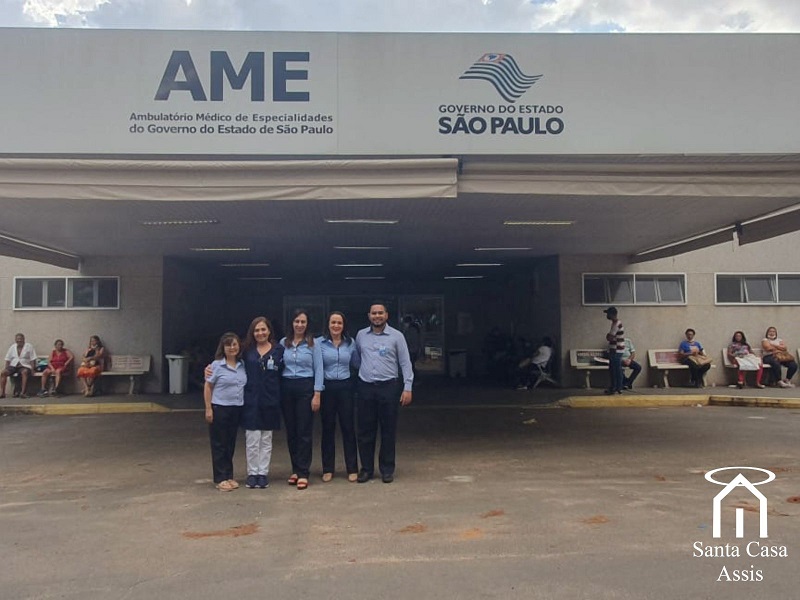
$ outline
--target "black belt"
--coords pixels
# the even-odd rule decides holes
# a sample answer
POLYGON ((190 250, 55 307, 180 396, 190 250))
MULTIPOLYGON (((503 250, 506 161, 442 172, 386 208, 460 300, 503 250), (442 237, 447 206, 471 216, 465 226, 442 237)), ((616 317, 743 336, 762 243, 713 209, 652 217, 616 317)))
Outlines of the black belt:
POLYGON ((360 382, 367 385, 380 386, 384 386, 398 383, 400 381, 399 378, 393 378, 393 379, 371 382, 367 382, 360 379, 360 382))

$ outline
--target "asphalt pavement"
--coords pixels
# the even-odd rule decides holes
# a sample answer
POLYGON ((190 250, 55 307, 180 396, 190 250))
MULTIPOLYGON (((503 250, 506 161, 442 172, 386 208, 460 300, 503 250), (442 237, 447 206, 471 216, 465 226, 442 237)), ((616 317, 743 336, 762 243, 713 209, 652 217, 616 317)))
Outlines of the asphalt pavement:
MULTIPOLYGON (((43 416, 7 412, 0 421, 0 599, 114 599, 266 597, 273 598, 541 598, 554 599, 797 598, 800 543, 800 460, 796 451, 800 410, 696 404, 680 407, 574 409, 522 393, 498 399, 489 396, 418 403, 401 411, 396 480, 391 482, 348 483, 340 469, 331 483, 321 483, 317 439, 310 489, 300 492, 284 482, 289 473, 285 437, 276 433, 269 489, 217 492, 212 485, 207 430, 200 413, 193 406, 172 406, 169 412, 43 416), (767 500, 768 538, 759 538, 759 499, 741 486, 721 503, 722 538, 712 538, 712 500, 723 488, 705 480, 704 473, 716 468, 742 465, 772 470, 776 480, 758 487, 767 500), (747 556, 763 547, 787 557, 747 556), (735 538, 736 512, 742 514, 743 538, 735 538)), ((244 477, 244 447, 240 438, 236 459, 236 477, 244 477)), ((757 484, 763 474, 747 470, 748 478, 757 484)))

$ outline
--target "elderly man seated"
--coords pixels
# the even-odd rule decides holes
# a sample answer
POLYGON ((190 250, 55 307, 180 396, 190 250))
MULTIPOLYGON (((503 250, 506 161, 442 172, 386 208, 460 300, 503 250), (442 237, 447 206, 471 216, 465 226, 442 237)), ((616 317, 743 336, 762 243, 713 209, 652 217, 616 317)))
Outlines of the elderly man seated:
POLYGON ((25 336, 21 333, 15 334, 15 343, 10 346, 5 358, 5 367, 0 376, 0 398, 5 398, 5 389, 8 378, 15 375, 20 377, 21 384, 18 392, 14 392, 15 397, 27 398, 27 388, 28 382, 32 375, 34 368, 34 364, 37 358, 36 352, 31 344, 25 342, 25 336))

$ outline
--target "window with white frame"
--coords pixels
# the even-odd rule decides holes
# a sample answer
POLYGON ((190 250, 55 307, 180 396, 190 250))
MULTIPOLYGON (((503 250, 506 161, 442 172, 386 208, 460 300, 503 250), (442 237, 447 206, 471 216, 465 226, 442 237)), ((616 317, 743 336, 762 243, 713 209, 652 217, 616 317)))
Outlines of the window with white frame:
POLYGON ((800 304, 800 273, 773 274, 763 273, 750 273, 748 274, 716 274, 716 283, 715 288, 717 304, 800 304))
POLYGON ((603 273, 584 273, 582 279, 583 305, 682 305, 686 304, 686 279, 684 274, 625 274, 603 273))
POLYGON ((55 277, 45 278, 17 277, 14 281, 14 310, 39 309, 76 310, 97 309, 119 309, 119 277, 55 277))

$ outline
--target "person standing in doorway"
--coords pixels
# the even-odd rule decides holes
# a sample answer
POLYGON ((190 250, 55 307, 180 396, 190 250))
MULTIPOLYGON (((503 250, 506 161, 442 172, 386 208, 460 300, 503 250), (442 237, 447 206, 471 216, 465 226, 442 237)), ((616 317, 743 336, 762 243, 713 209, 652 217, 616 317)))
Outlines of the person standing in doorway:
POLYGON ((608 343, 609 365, 610 384, 608 389, 604 390, 606 394, 621 394, 623 389, 623 381, 622 356, 625 349, 624 334, 624 328, 622 323, 618 316, 618 312, 616 307, 611 306, 603 311, 606 315, 607 319, 611 321, 611 326, 609 331, 606 335, 606 339, 608 343))
POLYGON ((368 482, 374 475, 375 450, 378 425, 381 431, 381 441, 378 459, 378 466, 384 483, 390 483, 394 480, 395 466, 396 435, 399 407, 409 405, 412 401, 412 389, 414 377, 407 345, 403 333, 387 324, 389 314, 383 302, 371 304, 368 315, 370 326, 359 331, 356 337, 356 361, 359 376, 358 396, 357 436, 361 467, 357 480, 360 484, 368 482))

